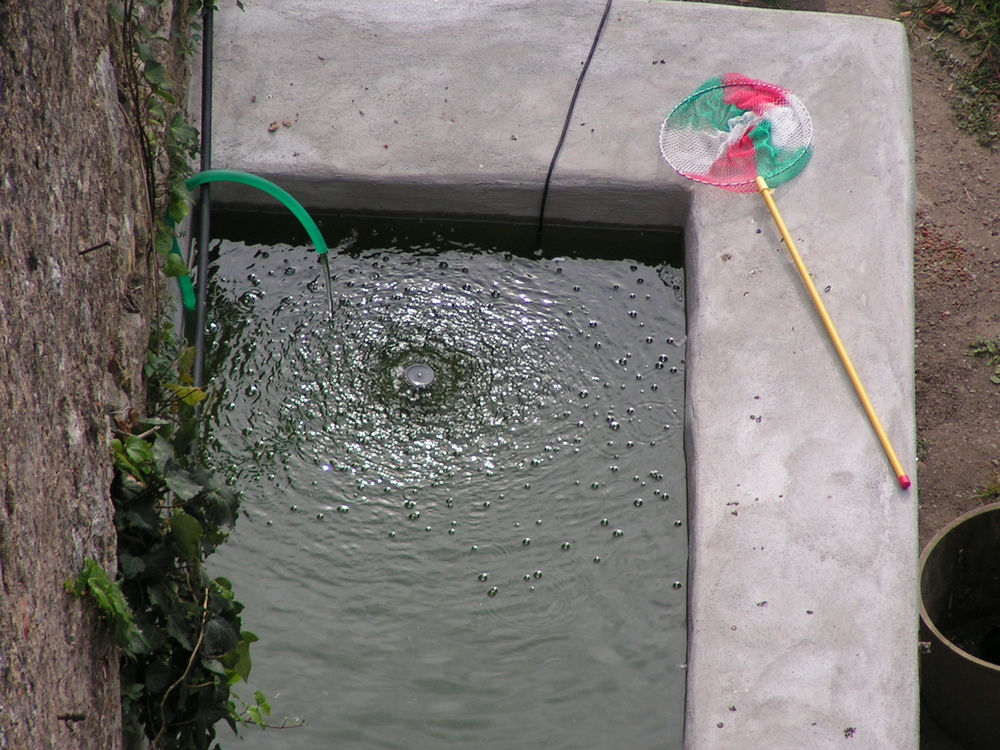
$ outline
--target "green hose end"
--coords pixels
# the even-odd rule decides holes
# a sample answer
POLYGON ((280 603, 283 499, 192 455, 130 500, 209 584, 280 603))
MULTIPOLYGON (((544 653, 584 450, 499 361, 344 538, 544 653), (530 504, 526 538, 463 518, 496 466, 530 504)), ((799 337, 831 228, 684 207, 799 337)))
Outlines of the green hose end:
POLYGON ((256 188, 274 197, 286 206, 301 223, 314 245, 316 253, 323 256, 328 250, 327 244, 315 222, 300 203, 284 189, 269 180, 250 173, 224 169, 213 169, 195 174, 186 181, 186 188, 191 191, 204 184, 212 182, 232 182, 256 188))
POLYGON ((196 308, 196 297, 190 275, 186 274, 177 278, 179 284, 184 308, 189 311, 194 311, 196 308))

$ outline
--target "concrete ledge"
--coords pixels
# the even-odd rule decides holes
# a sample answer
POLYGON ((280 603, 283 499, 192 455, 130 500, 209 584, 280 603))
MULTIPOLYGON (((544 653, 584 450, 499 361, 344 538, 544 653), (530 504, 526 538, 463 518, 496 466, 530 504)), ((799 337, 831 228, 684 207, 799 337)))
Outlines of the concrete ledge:
MULTIPOLYGON (((803 174, 776 192, 776 198, 902 461, 914 478, 912 239, 914 192, 908 58, 902 26, 886 21, 835 15, 749 10, 699 4, 616 0, 578 103, 549 197, 549 218, 643 225, 684 224, 687 232, 688 359, 687 438, 691 515, 690 645, 686 741, 688 748, 797 750, 834 747, 917 748, 917 490, 901 491, 760 199, 687 183, 659 159, 658 125, 675 104, 713 75, 734 70, 788 87, 801 97, 813 116, 815 156, 803 174)), ((305 0, 260 0, 243 12, 224 6, 216 22, 215 166, 248 170, 276 180, 311 207, 533 217, 570 97, 605 4, 602 0, 494 0, 472 3, 346 0, 336 9, 305 0)), ((220 188, 212 194, 234 203, 258 199, 220 188)))

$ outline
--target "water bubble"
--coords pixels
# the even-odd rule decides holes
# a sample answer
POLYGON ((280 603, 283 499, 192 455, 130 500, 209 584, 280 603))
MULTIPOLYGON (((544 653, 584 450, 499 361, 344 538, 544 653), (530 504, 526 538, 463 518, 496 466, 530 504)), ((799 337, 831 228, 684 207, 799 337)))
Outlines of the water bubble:
POLYGON ((578 292, 582 289, 578 286, 573 286, 573 290, 574 292, 578 292))
POLYGON ((600 485, 599 484, 598 482, 592 482, 591 484, 591 488, 594 489, 598 489, 600 485))
POLYGON ((674 521, 674 526, 677 527, 681 527, 683 524, 683 522, 679 519, 674 521))
POLYGON ((593 562, 595 563, 599 563, 601 560, 600 556, 596 556, 593 558, 593 562))
POLYGON ((600 524, 602 526, 608 526, 609 524, 609 519, 605 518, 601 519, 600 524))
POLYGON ((273 520, 268 520, 267 522, 266 520, 266 525, 269 526, 273 525, 273 520))
POLYGON ((649 344, 654 343, 654 338, 650 336, 647 336, 645 340, 646 343, 649 344))
POLYGON ((287 276, 295 275, 297 273, 297 269, 292 266, 288 266, 283 270, 283 274, 287 276))
POLYGON ((612 465, 609 467, 612 472, 617 472, 619 469, 620 468, 616 465, 612 465))
POLYGON ((628 313, 629 317, 633 318, 637 317, 637 311, 633 310, 629 310, 628 313))
POLYGON ((407 516, 411 520, 417 520, 420 516, 420 512, 418 511, 413 511, 407 516))
POLYGON ((598 321, 592 319, 588 321, 588 324, 590 328, 596 328, 598 325, 598 321))
POLYGON ((348 513, 350 510, 349 506, 345 504, 341 505, 337 507, 337 512, 344 513, 348 513))
POLYGON ((535 523, 537 525, 541 525, 542 523, 542 519, 537 519, 535 523))
POLYGON ((679 370, 675 367, 671 367, 669 370, 670 373, 676 374, 678 371, 679 370))
POLYGON ((569 550, 571 547, 571 543, 567 541, 561 544, 562 551, 563 550, 569 550))
POLYGON ((636 507, 642 507, 643 503, 643 499, 641 498, 637 498, 633 501, 633 505, 636 507))
POLYGON ((594 346, 597 350, 598 349, 602 348, 601 343, 599 342, 595 342, 594 346))
POLYGON ((317 516, 316 516, 318 520, 323 520, 325 517, 326 516, 322 513, 318 513, 317 516))
POLYGON ((673 582, 672 586, 674 589, 678 589, 682 588, 682 584, 680 581, 677 581, 673 582))
POLYGON ((416 502, 412 500, 405 500, 403 504, 404 504, 404 507, 408 509, 412 509, 416 506, 416 502))
POLYGON ((474 552, 479 550, 478 545, 472 545, 470 549, 474 552))
POLYGON ((449 534, 455 534, 456 532, 454 528, 450 529, 448 531, 449 534))
POLYGON ((614 537, 622 537, 624 533, 622 529, 616 529, 612 532, 614 537))
POLYGON ((498 592, 498 588, 496 587, 492 587, 492 588, 488 590, 487 594, 492 597, 496 595, 498 592))
POLYGON ((391 538, 396 538, 396 532, 394 531, 390 531, 387 535, 391 538))
POLYGON ((483 508, 486 509, 490 508, 490 500, 489 502, 488 500, 483 502, 483 508))
POLYGON ((428 532, 430 532, 432 529, 432 527, 428 525, 428 526, 425 527, 425 531, 428 532))
POLYGON ((291 506, 290 507, 290 511, 296 511, 298 510, 298 506, 297 505, 293 505, 291 506))
POLYGON ((581 398, 585 398, 590 394, 585 389, 581 389, 579 392, 579 397, 581 398))
POLYGON ((531 542, 530 538, 524 538, 521 543, 525 546, 530 546, 531 542))
POLYGON ((612 430, 616 430, 620 429, 620 424, 616 421, 612 421, 609 425, 612 430))
POLYGON ((664 366, 663 362, 656 362, 654 366, 656 370, 657 369, 660 370, 664 369, 665 364, 664 366))

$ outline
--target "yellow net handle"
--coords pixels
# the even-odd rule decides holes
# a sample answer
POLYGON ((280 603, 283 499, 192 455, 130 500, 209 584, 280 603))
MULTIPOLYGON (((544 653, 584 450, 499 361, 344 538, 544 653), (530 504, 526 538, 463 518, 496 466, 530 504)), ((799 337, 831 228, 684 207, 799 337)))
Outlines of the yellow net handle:
POLYGON ((755 181, 758 190, 764 199, 798 270, 849 377, 902 488, 907 490, 911 485, 911 480, 905 472, 893 448, 890 440, 881 424, 864 387, 829 314, 813 282, 772 196, 772 191, 763 177, 758 176, 755 181))

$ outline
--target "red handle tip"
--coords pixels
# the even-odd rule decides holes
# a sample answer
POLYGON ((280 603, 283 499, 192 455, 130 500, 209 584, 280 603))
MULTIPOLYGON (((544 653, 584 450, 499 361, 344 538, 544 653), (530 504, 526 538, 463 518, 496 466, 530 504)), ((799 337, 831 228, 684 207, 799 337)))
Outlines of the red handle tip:
POLYGON ((912 484, 910 479, 907 475, 903 474, 904 475, 899 476, 899 483, 902 489, 909 489, 912 484))

